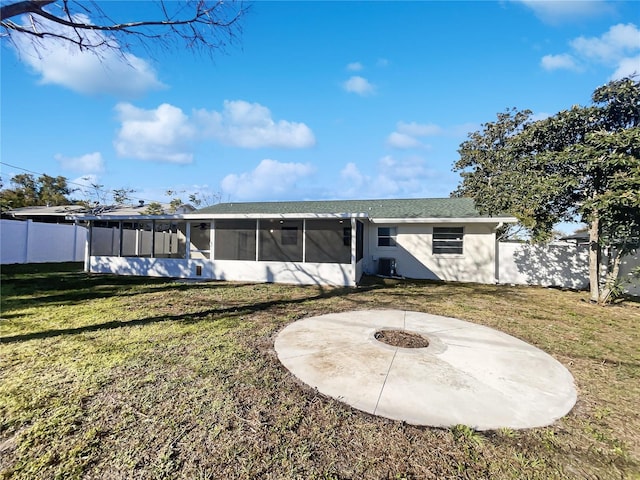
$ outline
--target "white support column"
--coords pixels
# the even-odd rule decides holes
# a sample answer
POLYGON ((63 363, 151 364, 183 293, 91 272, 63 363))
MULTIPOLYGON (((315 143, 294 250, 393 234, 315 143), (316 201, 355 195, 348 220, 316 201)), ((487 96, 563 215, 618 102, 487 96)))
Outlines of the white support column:
POLYGON ((255 260, 258 261, 259 259, 260 241, 259 237, 260 229, 260 221, 258 218, 256 221, 256 255, 255 260))
POLYGON ((212 220, 210 224, 210 260, 214 260, 215 258, 215 234, 216 236, 215 220, 212 220))
POLYGON ((123 225, 124 225, 122 221, 119 221, 119 250, 118 257, 122 257, 123 251, 124 235, 123 230, 123 225))
POLYGON ((86 238, 85 247, 84 272, 90 272, 91 245, 93 236, 93 222, 88 222, 88 230, 86 238))
POLYGON ((302 238, 302 262, 306 264, 306 219, 303 219, 302 238))
POLYGON ((186 238, 185 242, 186 242, 185 260, 189 260, 191 255, 190 253, 191 251, 191 222, 186 222, 186 233, 185 231, 186 238))
POLYGON ((357 251, 356 253, 357 247, 357 221, 355 218, 351 218, 351 258, 352 274, 353 278, 351 279, 355 285, 357 273, 357 251))

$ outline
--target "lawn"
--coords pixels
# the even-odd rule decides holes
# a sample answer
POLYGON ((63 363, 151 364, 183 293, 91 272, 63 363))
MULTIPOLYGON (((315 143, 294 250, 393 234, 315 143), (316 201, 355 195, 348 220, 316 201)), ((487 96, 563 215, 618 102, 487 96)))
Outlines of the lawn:
POLYGON ((640 478, 640 303, 625 302, 604 308, 587 303, 585 293, 530 287, 372 280, 360 288, 330 288, 217 282, 191 283, 157 279, 87 275, 75 265, 6 266, 2 267, 0 339, 0 475, 4 478, 189 478, 443 479, 447 478, 538 479, 569 478, 603 479, 640 478), (417 427, 359 412, 300 383, 280 364, 273 348, 274 337, 284 326, 299 319, 323 313, 376 308, 406 309, 460 318, 502 330, 545 350, 568 368, 576 379, 578 402, 568 415, 550 427, 516 431, 508 429, 479 433, 462 426, 445 429, 417 427))

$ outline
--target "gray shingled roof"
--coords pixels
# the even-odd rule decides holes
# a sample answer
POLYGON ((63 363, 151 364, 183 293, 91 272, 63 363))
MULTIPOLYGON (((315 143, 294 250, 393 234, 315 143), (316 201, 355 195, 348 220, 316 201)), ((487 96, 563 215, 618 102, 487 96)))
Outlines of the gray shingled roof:
POLYGON ((321 201, 269 202, 244 202, 222 203, 201 209, 193 213, 222 214, 314 214, 365 213, 371 218, 487 218, 489 215, 480 215, 474 206, 473 200, 469 198, 423 198, 419 199, 347 200, 321 201))

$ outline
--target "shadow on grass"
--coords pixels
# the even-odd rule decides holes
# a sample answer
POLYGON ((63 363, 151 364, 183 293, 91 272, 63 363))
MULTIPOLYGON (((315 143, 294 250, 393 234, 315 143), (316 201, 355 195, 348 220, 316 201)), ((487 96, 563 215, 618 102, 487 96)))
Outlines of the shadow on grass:
MULTIPOLYGON (((207 289, 225 287, 224 282, 180 283, 170 278, 121 276, 104 274, 91 274, 81 271, 35 272, 22 274, 18 273, 7 273, 3 267, 2 278, 2 306, 3 318, 8 318, 12 316, 9 312, 23 307, 45 306, 49 304, 77 304, 86 301, 114 296, 124 297, 147 293, 188 289, 207 289)), ((234 284, 235 288, 245 284, 234 284)))
POLYGON ((232 317, 254 313, 274 307, 284 307, 316 300, 325 299, 362 293, 380 287, 371 286, 367 287, 349 287, 326 290, 319 286, 319 294, 288 300, 278 299, 251 304, 205 310, 205 311, 175 315, 165 315, 126 321, 115 320, 108 322, 72 328, 50 330, 4 337, 0 337, 0 344, 11 343, 62 336, 116 329, 121 327, 140 326, 170 321, 193 322, 209 318, 213 320, 223 317, 232 317))

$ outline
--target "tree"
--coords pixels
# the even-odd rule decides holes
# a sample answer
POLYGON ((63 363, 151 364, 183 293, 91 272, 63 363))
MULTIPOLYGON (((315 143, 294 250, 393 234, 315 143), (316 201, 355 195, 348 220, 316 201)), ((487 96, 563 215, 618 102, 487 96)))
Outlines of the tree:
POLYGON ((169 46, 174 42, 191 49, 201 49, 211 53, 214 49, 222 49, 235 38, 240 29, 239 19, 247 11, 241 2, 207 1, 203 0, 163 1, 145 4, 145 11, 142 18, 114 19, 115 12, 106 12, 110 2, 80 2, 65 0, 27 0, 6 3, 0 7, 0 25, 3 35, 10 40, 17 34, 27 35, 37 42, 54 38, 66 41, 82 50, 86 49, 99 53, 106 48, 120 51, 127 50, 135 41, 147 47, 154 45, 169 46))
POLYGON ((529 230, 534 241, 543 241, 549 238, 555 223, 579 219, 589 225, 590 248, 589 252, 590 300, 604 302, 608 300, 615 291, 621 257, 638 248, 640 241, 640 84, 633 77, 611 82, 595 90, 592 96, 593 104, 588 106, 575 106, 543 120, 533 121, 530 111, 509 110, 499 115, 496 122, 484 124, 483 130, 472 133, 459 149, 460 157, 453 169, 461 172, 462 181, 454 195, 474 197, 479 211, 491 214, 510 212, 529 230), (602 259, 606 265, 602 271, 602 259))
POLYGON ((161 215, 165 213, 162 206, 159 202, 151 202, 147 207, 144 212, 145 215, 161 215))
POLYGON ((0 190, 0 204, 2 211, 23 207, 48 205, 52 206, 63 205, 67 205, 72 203, 68 196, 74 191, 67 185, 67 179, 61 176, 53 177, 45 174, 36 178, 31 174, 18 174, 11 178, 11 183, 14 187, 0 190))

